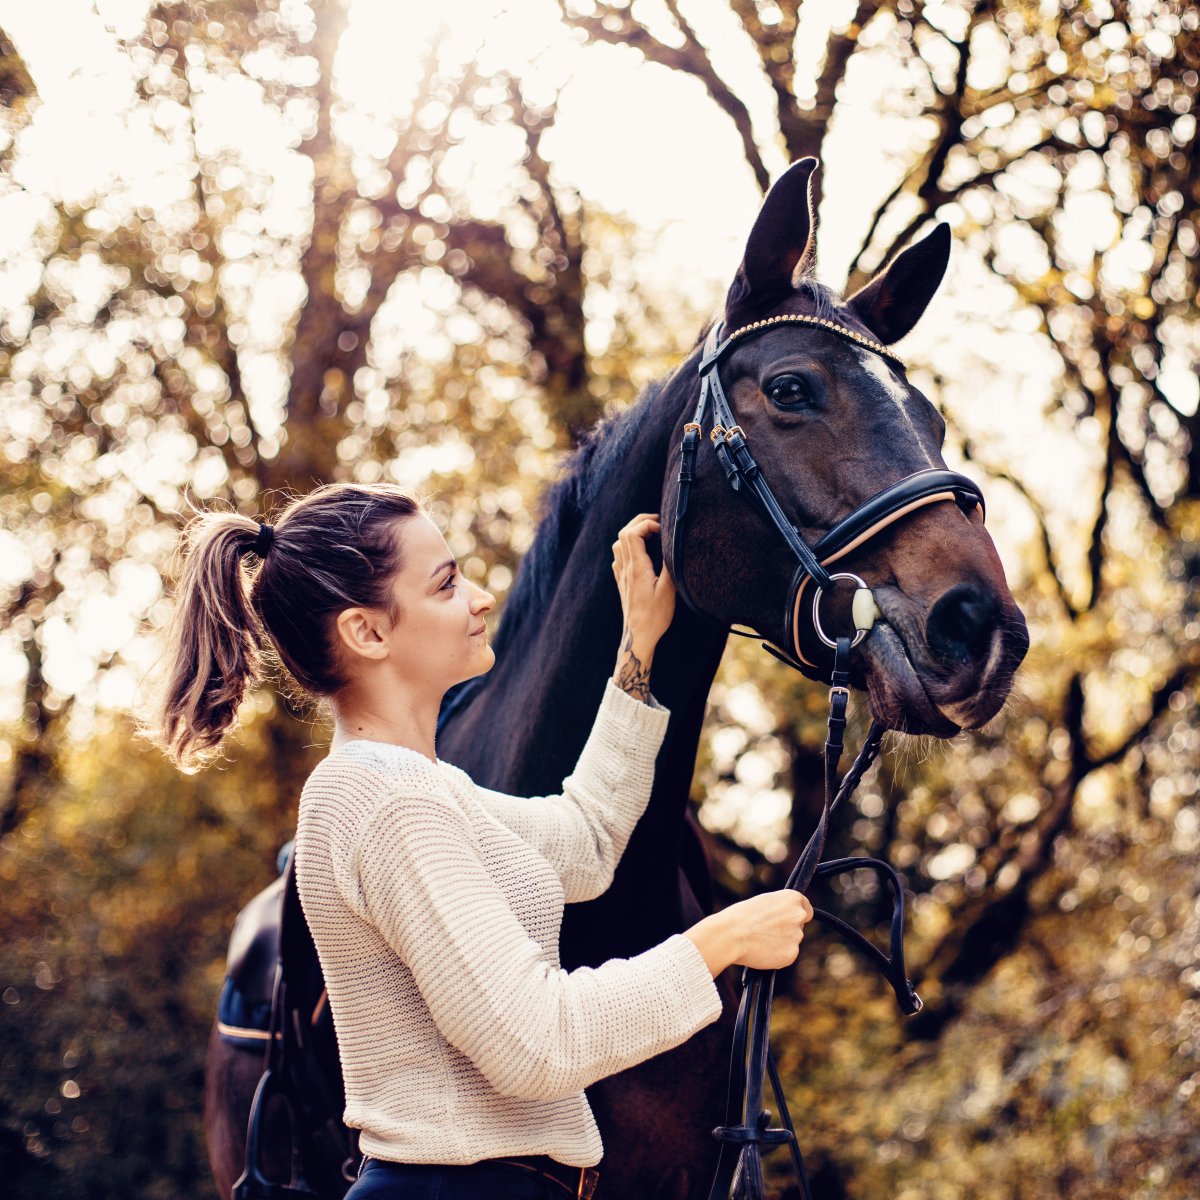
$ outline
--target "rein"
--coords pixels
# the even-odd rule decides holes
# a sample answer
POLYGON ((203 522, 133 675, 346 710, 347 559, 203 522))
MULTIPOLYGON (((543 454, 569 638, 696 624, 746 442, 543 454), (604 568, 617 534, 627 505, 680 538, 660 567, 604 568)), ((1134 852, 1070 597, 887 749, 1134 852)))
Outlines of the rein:
MULTIPOLYGON (((891 893, 893 906, 888 953, 838 917, 814 907, 814 917, 864 953, 892 987, 902 1012, 911 1016, 923 1005, 906 973, 903 944, 904 894, 902 879, 887 862, 858 856, 822 862, 831 814, 852 794, 881 751, 887 727, 873 720, 864 743, 839 786, 838 779, 850 693, 850 651, 870 632, 879 611, 867 582, 848 572, 831 573, 826 569, 899 520, 928 505, 952 500, 966 513, 983 504, 981 488, 966 476, 941 468, 917 472, 883 489, 853 510, 811 546, 783 512, 752 455, 721 383, 719 365, 733 344, 783 324, 803 324, 831 332, 904 366, 887 346, 830 320, 804 315, 782 315, 743 326, 722 339, 720 323, 708 332, 699 366, 701 393, 692 419, 684 424, 672 551, 673 574, 678 593, 692 610, 716 622, 693 599, 682 576, 681 559, 686 540, 688 506, 703 429, 711 406, 713 424, 708 436, 730 488, 757 500, 797 560, 784 616, 786 650, 763 641, 763 648, 807 677, 830 682, 830 705, 825 746, 823 804, 818 822, 784 885, 806 894, 816 880, 862 869, 873 870, 891 893), (853 634, 830 637, 821 623, 820 600, 840 580, 854 581, 853 634), (801 631, 811 632, 832 654, 805 655, 801 631), (810 580, 813 585, 810 603, 805 598, 810 580)), ((722 1145, 709 1200, 728 1200, 733 1187, 744 1200, 763 1200, 766 1192, 762 1161, 763 1152, 786 1142, 805 1200, 812 1200, 811 1189, 769 1043, 769 1024, 776 972, 745 968, 733 1037, 724 1123, 712 1131, 722 1145), (768 1079, 783 1126, 770 1127, 771 1115, 763 1103, 768 1079)))
MULTIPOLYGON (((776 970, 743 969, 741 998, 733 1035, 724 1122, 712 1131, 721 1146, 709 1200, 729 1200, 733 1188, 745 1200, 764 1200, 766 1189, 762 1160, 763 1153, 780 1144, 787 1143, 804 1200, 812 1200, 810 1183, 769 1044, 769 1031, 776 970), (768 1078, 783 1127, 771 1127, 771 1112, 764 1107, 765 1084, 768 1078)), ((842 755, 849 697, 849 660, 853 639, 845 635, 836 640, 824 758, 824 794, 822 810, 816 826, 784 885, 806 894, 815 881, 862 869, 873 870, 890 891, 893 908, 887 953, 839 917, 813 906, 813 917, 862 951, 890 984, 902 1012, 909 1016, 921 1010, 922 1002, 907 975, 903 943, 905 901, 903 883, 895 869, 882 860, 855 856, 821 862, 832 814, 853 792, 882 749, 886 727, 875 721, 839 787, 836 774, 842 755)))

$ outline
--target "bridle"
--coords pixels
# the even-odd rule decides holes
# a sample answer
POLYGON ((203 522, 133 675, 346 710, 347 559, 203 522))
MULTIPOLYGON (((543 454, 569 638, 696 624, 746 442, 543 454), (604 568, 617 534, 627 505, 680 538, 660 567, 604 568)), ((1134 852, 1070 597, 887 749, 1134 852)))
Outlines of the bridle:
MULTIPOLYGON (((917 472, 883 489, 844 517, 810 547, 782 510, 748 448, 745 431, 738 425, 720 379, 720 362, 733 344, 783 324, 803 324, 831 332, 904 366, 891 349, 859 332, 824 318, 799 314, 771 317, 740 327, 721 340, 722 325, 714 324, 706 337, 699 366, 700 396, 692 419, 684 425, 671 558, 675 588, 689 608, 715 622, 692 598, 681 570, 689 501, 703 429, 711 405, 713 424, 708 436, 730 487, 757 500, 798 561, 790 586, 784 623, 786 649, 763 642, 764 648, 805 675, 830 682, 830 708, 824 752, 824 798, 820 817, 785 885, 806 894, 816 880, 863 868, 874 871, 893 896, 889 954, 833 914, 814 908, 814 916, 859 949, 887 980, 906 1016, 918 1012, 923 1005, 906 973, 903 944, 904 894, 902 879, 886 861, 857 857, 821 862, 831 814, 855 789, 882 749, 886 727, 874 720, 861 749, 839 786, 836 773, 842 754, 850 691, 850 652, 871 630, 877 610, 867 584, 856 575, 826 569, 899 520, 928 505, 954 500, 966 513, 983 504, 981 488, 966 476, 940 468, 917 472), (838 580, 856 582, 852 634, 831 636, 821 623, 820 600, 838 580), (831 654, 806 655, 800 631, 808 629, 831 654), (814 583, 811 604, 804 603, 808 582, 814 583)), ((769 1045, 769 1028, 775 971, 743 970, 741 999, 734 1031, 724 1123, 712 1131, 722 1145, 709 1200, 727 1200, 734 1185, 745 1200, 761 1200, 766 1195, 761 1153, 778 1144, 788 1143, 804 1200, 811 1200, 811 1189, 769 1045), (768 1077, 784 1127, 772 1128, 763 1100, 768 1077)))
MULTIPOLYGON (((738 424, 720 378, 720 362, 736 343, 784 324, 808 325, 836 334, 904 367, 903 361, 885 345, 829 319, 801 314, 789 314, 766 318, 740 327, 722 339, 722 323, 715 323, 706 337, 699 366, 701 385, 696 411, 683 428, 675 520, 672 536, 672 572, 679 596, 696 613, 716 621, 695 602, 685 581, 682 560, 686 542, 688 506, 704 425, 711 407, 714 422, 708 436, 732 491, 744 492, 757 500, 799 563, 790 584, 784 619, 784 648, 764 643, 764 648, 811 678, 828 680, 831 667, 830 656, 817 651, 818 663, 802 644, 801 633, 811 631, 817 643, 832 650, 835 641, 824 631, 819 615, 821 598, 839 579, 848 579, 869 592, 866 584, 855 575, 827 572, 827 568, 896 522, 925 506, 952 500, 967 512, 984 503, 980 487, 966 476, 944 469, 921 470, 883 489, 843 518, 810 547, 783 511, 750 452, 745 432, 738 424), (816 583, 810 605, 803 604, 808 581, 816 583)), ((870 631, 874 604, 858 604, 856 614, 855 645, 870 631)))

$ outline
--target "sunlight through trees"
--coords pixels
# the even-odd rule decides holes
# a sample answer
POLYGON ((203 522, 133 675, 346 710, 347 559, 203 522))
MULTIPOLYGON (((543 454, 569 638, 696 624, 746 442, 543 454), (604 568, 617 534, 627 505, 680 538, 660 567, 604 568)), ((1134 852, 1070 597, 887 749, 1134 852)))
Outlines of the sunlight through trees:
MULTIPOLYGON (((1200 727, 1195 719, 1200 648, 1200 329, 1195 308, 1200 232, 1200 7, 1171 0, 883 0, 466 1, 460 6, 288 0, 75 1, 67 18, 42 5, 0 4, 0 884, 0 1162, 13 1197, 209 1194, 199 1115, 200 1066, 233 914, 269 877, 324 736, 322 721, 268 687, 247 703, 230 766, 183 780, 132 735, 129 714, 169 613, 170 555, 190 504, 227 505, 254 516, 325 479, 396 480, 434 496, 434 510, 466 572, 505 598, 537 523, 539 494, 586 430, 678 364, 722 297, 763 189, 794 158, 820 156, 821 278, 850 292, 936 219, 949 221, 956 241, 948 283, 904 348, 913 380, 947 416, 947 459, 985 484, 989 520, 1034 639, 1014 700, 987 729, 944 746, 907 745, 870 777, 836 836, 841 852, 879 854, 905 872, 913 894, 910 951, 927 1009, 905 1022, 844 950, 815 936, 791 976, 778 1027, 781 1067, 825 1196, 1183 1198, 1194 1192, 1200 1080, 1200 727)), ((740 642, 729 649, 714 691, 693 793, 723 898, 779 884, 814 818, 825 693, 740 642)), ((847 880, 834 904, 869 925, 880 917, 873 890, 847 880)))

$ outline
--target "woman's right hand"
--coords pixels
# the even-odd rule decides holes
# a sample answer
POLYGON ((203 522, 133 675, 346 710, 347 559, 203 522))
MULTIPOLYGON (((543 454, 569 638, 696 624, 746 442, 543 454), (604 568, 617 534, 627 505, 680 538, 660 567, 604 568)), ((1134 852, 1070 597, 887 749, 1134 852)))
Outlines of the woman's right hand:
POLYGON ((644 662, 648 663, 658 642, 672 622, 676 606, 676 592, 674 582, 666 568, 656 573, 646 546, 646 538, 661 531, 660 515, 643 513, 637 515, 622 528, 612 546, 613 558, 612 568, 616 579, 623 613, 624 629, 634 653, 644 662))
POLYGON ((762 970, 781 969, 795 961, 805 926, 813 917, 812 905, 805 896, 790 888, 754 896, 707 917, 684 932, 698 948, 715 979, 727 966, 736 964, 762 970))

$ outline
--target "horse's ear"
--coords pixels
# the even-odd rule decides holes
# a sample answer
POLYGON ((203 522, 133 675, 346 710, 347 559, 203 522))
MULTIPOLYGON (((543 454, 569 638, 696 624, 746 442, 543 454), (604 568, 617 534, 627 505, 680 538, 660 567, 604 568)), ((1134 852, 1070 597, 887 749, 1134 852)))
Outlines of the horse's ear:
POLYGON ((810 179, 818 164, 817 158, 807 157, 796 162, 776 181, 767 194, 749 237, 744 257, 729 292, 726 304, 727 312, 740 305, 766 306, 791 291, 797 268, 804 272, 811 269, 815 253, 814 224, 811 202, 810 179))
POLYGON ((940 221, 927 237, 903 251, 886 268, 846 302, 883 344, 891 344, 899 340, 915 326, 942 281, 948 264, 951 240, 949 225, 940 221))

